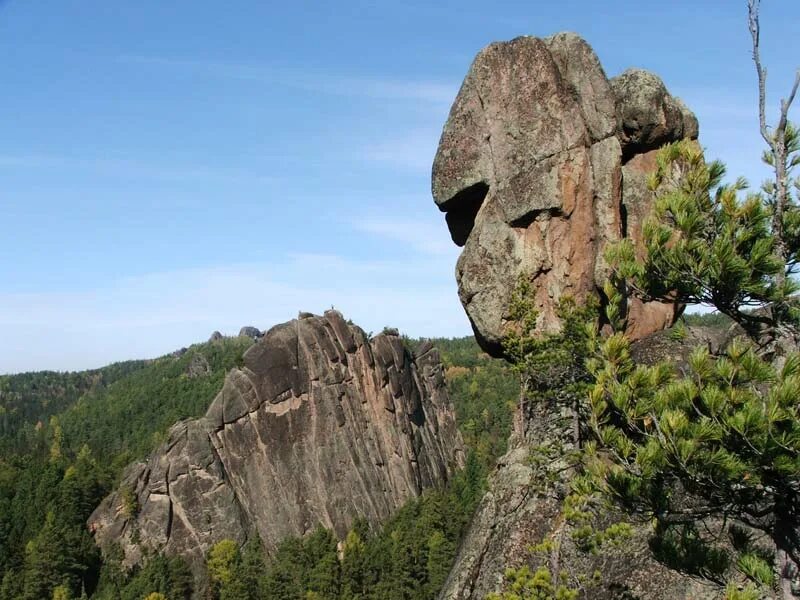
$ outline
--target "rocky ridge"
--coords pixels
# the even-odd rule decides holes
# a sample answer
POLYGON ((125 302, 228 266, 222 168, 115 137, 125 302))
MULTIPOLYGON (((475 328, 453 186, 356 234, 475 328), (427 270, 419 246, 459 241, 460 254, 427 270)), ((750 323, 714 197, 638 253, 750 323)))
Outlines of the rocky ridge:
POLYGON ((203 418, 179 422, 170 430, 167 441, 146 460, 127 467, 119 489, 104 500, 90 518, 89 525, 104 552, 119 544, 127 566, 139 563, 147 551, 160 551, 185 557, 198 578, 202 574, 205 555, 212 544, 225 538, 241 542, 256 532, 269 552, 285 537, 305 534, 321 523, 343 538, 355 517, 363 517, 372 523, 380 522, 425 488, 443 485, 463 460, 463 450, 436 349, 426 346, 412 356, 398 336, 388 331, 369 340, 361 329, 345 321, 337 311, 327 311, 323 317, 302 313, 301 318, 272 328, 244 354, 242 366, 228 373, 225 383, 203 418))
MULTIPOLYGON (((491 355, 500 356, 508 301, 520 275, 533 282, 542 330, 558 329, 556 310, 560 297, 568 294, 580 300, 601 290, 609 271, 602 254, 609 244, 627 236, 640 243, 642 223, 653 202, 646 188, 646 175, 654 166, 655 151, 668 142, 698 138, 698 121, 680 100, 672 97, 658 76, 635 68, 609 80, 592 48, 576 34, 560 33, 548 38, 523 37, 487 46, 475 57, 450 112, 433 165, 432 197, 445 215, 453 241, 463 248, 456 270, 460 297, 479 342, 491 355)), ((637 339, 671 324, 681 307, 630 300, 628 308, 628 334, 637 339)))

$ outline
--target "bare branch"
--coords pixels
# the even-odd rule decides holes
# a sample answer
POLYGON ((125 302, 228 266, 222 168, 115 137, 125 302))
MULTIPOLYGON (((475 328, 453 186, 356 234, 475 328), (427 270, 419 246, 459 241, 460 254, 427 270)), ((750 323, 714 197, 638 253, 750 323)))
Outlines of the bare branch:
POLYGON ((781 101, 781 110, 780 121, 778 127, 781 130, 785 130, 788 119, 788 112, 798 90, 798 86, 800 86, 800 70, 798 70, 796 74, 793 86, 787 99, 781 101))
POLYGON ((766 122, 766 78, 767 74, 761 63, 759 47, 759 16, 760 0, 748 0, 749 29, 751 34, 753 46, 753 59, 755 64, 758 77, 759 95, 759 119, 761 135, 769 146, 774 152, 774 143, 768 132, 766 122))

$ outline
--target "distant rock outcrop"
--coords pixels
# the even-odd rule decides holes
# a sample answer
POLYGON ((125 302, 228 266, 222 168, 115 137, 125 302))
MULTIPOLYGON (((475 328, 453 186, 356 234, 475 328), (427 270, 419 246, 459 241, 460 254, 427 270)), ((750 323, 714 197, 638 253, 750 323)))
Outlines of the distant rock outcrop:
MULTIPOLYGON (((645 175, 654 166, 654 152, 667 142, 698 137, 698 125, 694 116, 680 101, 670 96, 660 78, 643 70, 630 70, 609 81, 591 47, 576 34, 562 33, 545 39, 524 37, 487 46, 477 55, 464 81, 446 123, 433 166, 432 193, 438 207, 444 212, 454 243, 464 247, 456 271, 460 297, 482 347, 499 356, 510 295, 520 275, 533 282, 542 330, 558 328, 557 301, 566 294, 579 299, 598 292, 609 271, 602 255, 607 245, 624 237, 641 240, 641 225, 653 202, 645 187, 645 175)), ((637 339, 672 324, 679 308, 672 305, 631 301, 628 307, 628 333, 637 339)))
POLYGON ((253 326, 243 326, 238 333, 239 337, 248 337, 255 340, 260 338, 265 334, 260 330, 253 326))
POLYGON ((187 375, 190 377, 200 377, 208 375, 211 373, 211 367, 205 355, 198 351, 191 359, 187 368, 187 375))
POLYGON ((463 460, 463 450, 436 349, 412 356, 400 337, 383 333, 369 340, 362 330, 347 323, 337 311, 327 311, 323 317, 311 316, 274 327, 244 353, 242 368, 232 370, 204 418, 176 423, 162 446, 145 461, 129 466, 118 491, 107 497, 90 518, 89 526, 104 551, 118 543, 124 554, 124 565, 138 564, 148 549, 184 556, 197 576, 202 574, 205 555, 212 544, 226 538, 241 541, 255 532, 270 551, 285 537, 303 534, 321 524, 344 537, 356 516, 375 524, 389 517, 397 508, 426 488, 443 485, 463 460))

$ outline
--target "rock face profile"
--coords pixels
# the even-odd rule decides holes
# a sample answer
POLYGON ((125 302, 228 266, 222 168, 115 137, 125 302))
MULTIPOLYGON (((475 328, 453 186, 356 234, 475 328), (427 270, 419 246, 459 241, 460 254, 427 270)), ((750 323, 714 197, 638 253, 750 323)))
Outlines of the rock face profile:
POLYGON ((383 333, 369 340, 362 330, 346 322, 338 312, 329 311, 323 316, 308 316, 274 327, 244 353, 243 366, 228 373, 223 387, 203 418, 179 422, 170 430, 167 441, 145 461, 128 466, 119 489, 104 500, 90 518, 89 526, 104 551, 119 543, 127 566, 138 563, 149 549, 184 556, 197 576, 203 573, 204 558, 211 545, 225 538, 241 542, 256 532, 269 552, 286 536, 302 535, 321 524, 343 538, 356 517, 363 517, 373 524, 389 517, 397 508, 426 488, 443 485, 463 460, 463 447, 447 392, 437 350, 427 347, 412 356, 399 336, 383 333))
MULTIPOLYGON (((643 70, 630 70, 609 81, 591 47, 576 34, 562 33, 548 38, 523 37, 487 46, 475 58, 451 109, 433 165, 432 186, 434 201, 445 214, 453 241, 463 248, 456 270, 460 297, 480 344, 492 354, 498 357, 507 314, 507 303, 520 275, 532 281, 542 331, 558 329, 556 310, 559 299, 566 294, 580 300, 593 293, 602 294, 601 286, 609 273, 602 254, 608 244, 626 236, 640 242, 642 222, 653 204, 645 184, 657 149, 671 141, 698 138, 698 124, 693 114, 678 99, 672 98, 659 78, 643 70)), ((679 306, 630 300, 628 307, 628 334, 637 339, 672 324, 679 306)))

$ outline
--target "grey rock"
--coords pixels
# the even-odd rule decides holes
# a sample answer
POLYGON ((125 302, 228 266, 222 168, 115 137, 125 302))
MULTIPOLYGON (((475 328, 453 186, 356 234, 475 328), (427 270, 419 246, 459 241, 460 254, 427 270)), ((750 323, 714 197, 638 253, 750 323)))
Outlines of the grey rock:
POLYGON ((248 337, 254 340, 261 338, 264 335, 262 331, 255 327, 251 326, 243 326, 240 330, 238 334, 239 337, 248 337))
POLYGON ((652 73, 641 69, 630 69, 611 80, 611 86, 617 99, 617 107, 621 126, 619 134, 625 156, 660 148, 664 144, 684 137, 694 139, 698 136, 698 124, 696 119, 683 102, 671 97, 661 79, 652 73))
MULTIPOLYGON (((600 289, 609 271, 603 257, 606 246, 630 234, 626 226, 627 199, 632 201, 638 192, 626 196, 624 166, 632 159, 667 142, 697 136, 697 121, 684 104, 669 95, 660 79, 644 71, 628 71, 610 82, 590 46, 576 34, 563 33, 544 39, 525 37, 486 46, 475 58, 450 111, 432 166, 432 198, 445 215, 453 242, 464 247, 455 269, 460 297, 480 344, 490 353, 499 357, 507 319, 508 298, 521 275, 533 283, 541 331, 556 331, 560 325, 556 310, 560 298, 568 294, 580 300, 600 289)), ((631 303, 631 321, 638 325, 632 336, 643 336, 672 323, 680 308, 656 303, 631 303)), ((649 210, 652 198, 636 197, 638 212, 649 210)))
POLYGON ((211 368, 207 358, 202 353, 198 352, 191 359, 187 368, 187 375, 190 377, 201 377, 210 374, 211 368))
POLYGON ((208 342, 214 342, 222 339, 223 335, 218 331, 214 331, 209 338, 208 342))
POLYGON ((443 485, 463 462, 463 447, 448 394, 438 353, 432 348, 417 359, 407 351, 400 336, 380 334, 369 340, 361 329, 346 322, 338 312, 329 311, 323 316, 309 316, 274 327, 244 353, 243 367, 231 371, 203 419, 180 422, 170 430, 167 441, 145 461, 127 467, 120 488, 105 499, 88 522, 103 552, 119 544, 127 567, 139 563, 149 550, 184 556, 198 580, 202 581, 205 556, 211 545, 225 538, 242 541, 256 531, 269 553, 286 537, 306 534, 321 523, 343 538, 357 516, 377 525, 426 488, 443 485), (126 513, 124 496, 133 492, 140 508, 136 514, 126 513))

